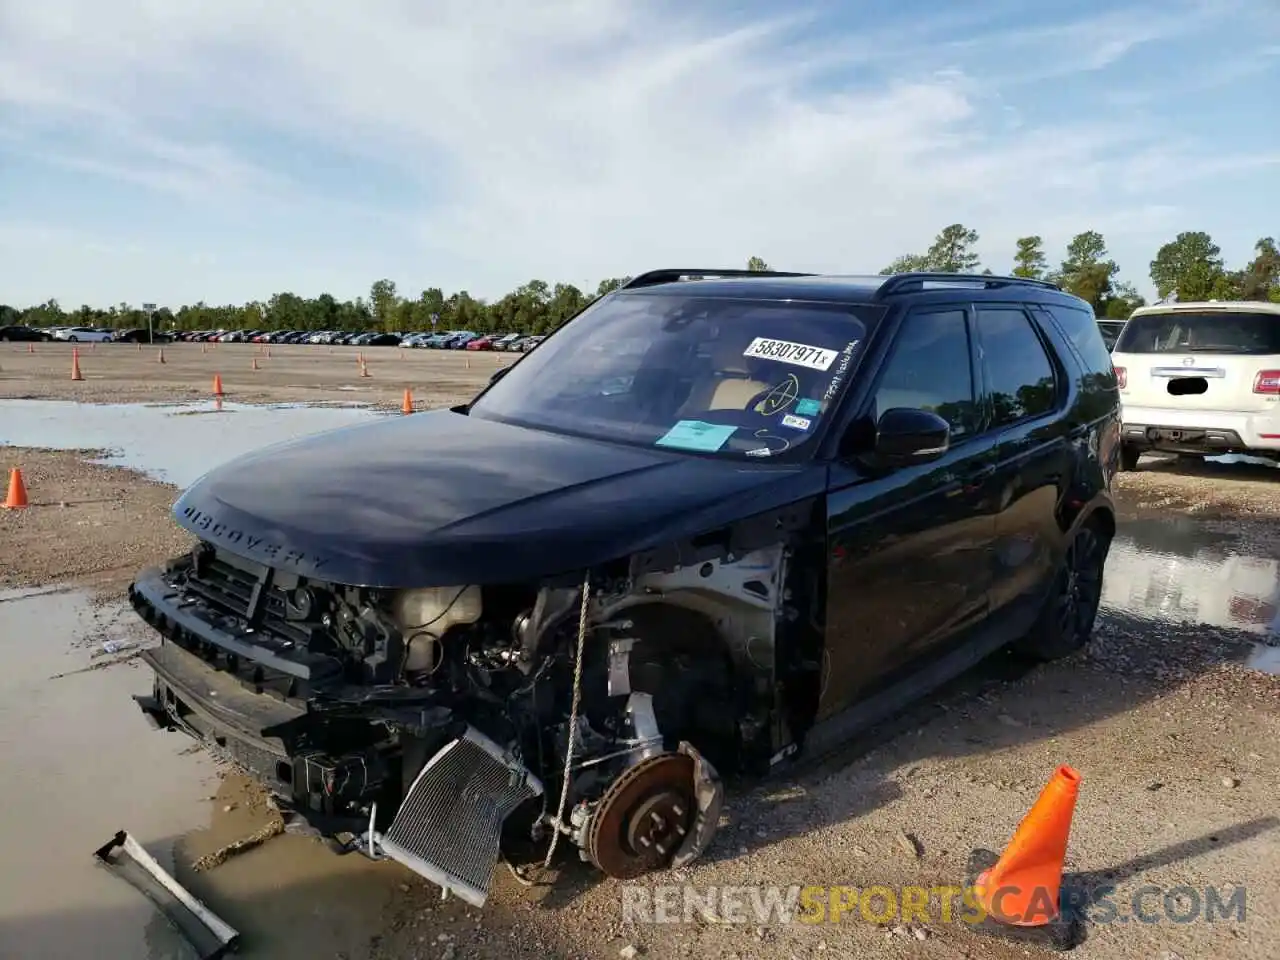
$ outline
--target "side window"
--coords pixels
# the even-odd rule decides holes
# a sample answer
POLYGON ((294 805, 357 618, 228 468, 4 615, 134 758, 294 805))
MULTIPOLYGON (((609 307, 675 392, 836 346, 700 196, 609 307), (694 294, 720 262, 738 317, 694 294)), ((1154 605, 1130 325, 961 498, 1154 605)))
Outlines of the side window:
POLYGON ((1019 308, 978 308, 978 319, 986 374, 993 407, 993 426, 999 427, 1045 414, 1053 409, 1057 393, 1053 366, 1027 314, 1019 308))
POLYGON ((978 425, 978 409, 974 400, 974 389, 970 359, 970 343, 966 315, 962 309, 949 311, 912 313, 906 316, 878 386, 875 398, 876 417, 891 408, 900 407, 921 409, 936 413, 951 424, 953 438, 958 439, 975 433, 978 425))
MULTIPOLYGON (((1087 373, 1104 375, 1110 377, 1114 375, 1111 358, 1103 331, 1092 314, 1086 311, 1059 305, 1042 307, 1050 313, 1079 353, 1085 364, 1087 373)), ((1112 342, 1118 333, 1113 333, 1112 342)))

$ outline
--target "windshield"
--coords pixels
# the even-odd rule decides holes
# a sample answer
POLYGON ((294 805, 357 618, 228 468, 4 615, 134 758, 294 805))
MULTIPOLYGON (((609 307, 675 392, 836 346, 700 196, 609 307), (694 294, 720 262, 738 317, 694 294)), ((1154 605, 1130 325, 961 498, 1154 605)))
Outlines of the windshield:
POLYGON ((1115 346, 1115 353, 1216 353, 1254 355, 1280 354, 1280 315, 1263 312, 1215 311, 1196 312, 1180 311, 1167 313, 1134 316, 1128 322, 1115 346))
POLYGON ((764 457, 788 454, 810 444, 846 387, 867 331, 852 306, 669 295, 617 294, 602 299, 515 365, 472 406, 471 414, 536 428, 625 443, 722 456, 764 457))

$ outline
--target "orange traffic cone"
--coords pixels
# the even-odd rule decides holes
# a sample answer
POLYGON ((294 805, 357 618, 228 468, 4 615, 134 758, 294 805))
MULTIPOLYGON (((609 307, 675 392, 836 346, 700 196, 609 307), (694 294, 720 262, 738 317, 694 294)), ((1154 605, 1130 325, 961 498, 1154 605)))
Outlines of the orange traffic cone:
POLYGON ((251 369, 255 371, 259 370, 258 362, 256 357, 251 357, 251 369))
POLYGON ((78 356, 78 348, 73 348, 72 361, 72 367, 70 379, 73 381, 81 381, 84 379, 81 373, 78 356))
POLYGON ((271 350, 268 344, 265 349, 265 354, 266 358, 271 358, 271 350))
POLYGON ((360 364, 360 376, 363 378, 367 378, 371 376, 366 365, 365 361, 361 357, 360 364))
MULTIPOLYGON (((138 352, 141 352, 142 348, 142 344, 140 339, 138 342, 137 340, 137 346, 136 348, 138 352)), ((92 343, 91 346, 92 348, 92 343)))
POLYGON ((207 353, 207 346, 203 341, 201 344, 201 353, 203 354, 207 353))
POLYGON ((162 364, 166 363, 163 348, 160 348, 158 355, 158 363, 162 364))
POLYGON ((35 347, 34 343, 30 342, 28 344, 27 353, 31 354, 35 353, 35 347))
POLYGON ((402 414, 410 414, 414 412, 414 405, 410 388, 406 388, 404 391, 402 403, 402 414))
POLYGON ((220 374, 215 374, 213 382, 213 393, 215 397, 222 397, 224 393, 220 374))
POLYGON ((15 509, 26 508, 29 504, 21 470, 15 467, 11 469, 10 478, 6 499, 3 505, 4 509, 15 509))
POLYGON ((1019 927, 1042 927, 1057 921, 1061 913, 1059 899, 1065 854, 1081 777, 1072 767, 1065 765, 1059 767, 1015 832, 1014 836, 995 865, 978 876, 975 885, 975 894, 990 920, 1019 927))

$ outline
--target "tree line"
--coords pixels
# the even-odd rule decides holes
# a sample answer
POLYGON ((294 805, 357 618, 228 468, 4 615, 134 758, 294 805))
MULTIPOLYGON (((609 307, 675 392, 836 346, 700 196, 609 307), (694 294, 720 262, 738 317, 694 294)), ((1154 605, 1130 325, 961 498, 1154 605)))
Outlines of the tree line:
MULTIPOLYGON (((1149 266, 1149 276, 1160 298, 1176 297, 1179 301, 1225 300, 1280 301, 1280 251, 1274 238, 1262 238, 1254 245, 1254 257, 1240 269, 1227 269, 1219 247, 1205 231, 1186 231, 1160 247, 1149 266)), ((1126 319, 1133 310, 1146 302, 1132 284, 1119 278, 1120 268, 1108 255, 1104 237, 1098 231, 1085 231, 1073 237, 1066 247, 1064 259, 1051 268, 1042 237, 1034 235, 1017 239, 1011 273, 1020 277, 1049 280, 1091 304, 1098 318, 1126 319)), ((980 270, 980 259, 974 250, 980 236, 976 231, 955 223, 943 229, 925 253, 903 255, 879 272, 887 274, 916 270, 993 273, 990 269, 980 270)))
MULTIPOLYGON (((462 291, 446 295, 441 288, 426 288, 415 297, 403 297, 391 279, 373 282, 368 296, 342 301, 326 293, 313 298, 278 292, 268 300, 218 306, 204 303, 156 309, 151 319, 166 329, 195 330, 232 329, 364 330, 413 331, 461 329, 483 332, 548 333, 595 299, 620 287, 629 277, 602 280, 594 291, 586 292, 571 284, 532 280, 497 300, 487 301, 462 291)), ((1206 232, 1190 231, 1161 246, 1149 266, 1149 276, 1160 297, 1175 295, 1179 300, 1251 300, 1280 302, 1280 252, 1273 237, 1258 240, 1251 260, 1238 269, 1228 269, 1217 246, 1206 232)), ((1109 256, 1102 234, 1088 230, 1072 238, 1059 265, 1052 268, 1041 236, 1026 236, 1016 241, 1011 270, 1012 275, 1050 280, 1090 303, 1099 317, 1123 319, 1145 302, 1131 283, 1119 278, 1120 268, 1109 256)), ((68 312, 54 299, 25 309, 0 304, 0 326, 19 323, 37 326, 74 325, 124 329, 148 325, 148 313, 126 303, 104 308, 85 305, 68 312)), ((993 273, 975 252, 979 233, 959 223, 944 227, 924 253, 902 255, 879 272, 885 274, 916 270, 993 273)), ((758 272, 771 269, 762 258, 754 256, 747 261, 747 269, 758 272)))

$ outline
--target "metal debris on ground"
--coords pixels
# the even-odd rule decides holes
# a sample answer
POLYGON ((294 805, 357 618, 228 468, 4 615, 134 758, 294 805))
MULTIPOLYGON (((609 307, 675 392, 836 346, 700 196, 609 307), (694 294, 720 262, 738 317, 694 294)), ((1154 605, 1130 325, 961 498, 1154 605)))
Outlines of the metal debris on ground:
POLYGON ((110 841, 95 851, 93 856, 108 870, 130 883, 152 902, 194 947, 201 960, 214 960, 239 947, 239 933, 183 887, 129 834, 123 830, 116 833, 110 841))

